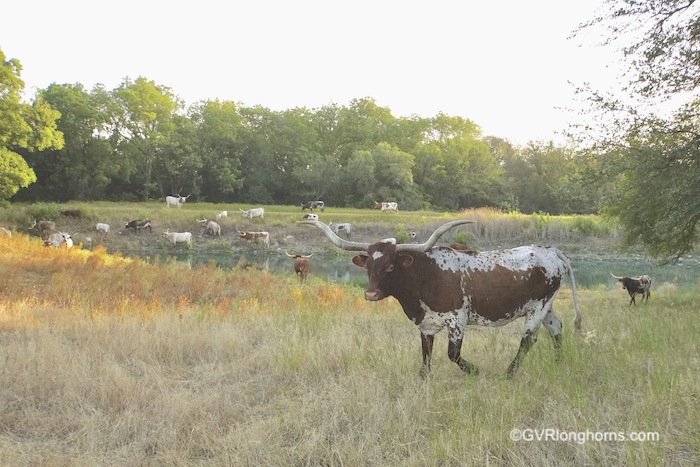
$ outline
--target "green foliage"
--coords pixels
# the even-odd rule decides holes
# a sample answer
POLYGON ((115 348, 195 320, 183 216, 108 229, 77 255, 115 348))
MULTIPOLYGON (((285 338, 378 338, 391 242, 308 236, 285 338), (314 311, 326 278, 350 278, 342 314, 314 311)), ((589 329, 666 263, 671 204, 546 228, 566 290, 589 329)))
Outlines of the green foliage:
POLYGON ((578 232, 584 235, 594 235, 600 230, 599 225, 595 222, 593 218, 589 217, 579 216, 574 216, 571 222, 571 228, 576 232, 578 232))
POLYGON ((605 198, 604 211, 619 218, 627 245, 642 242, 648 253, 665 261, 673 260, 692 250, 700 240, 700 198, 697 193, 700 182, 700 124, 697 117, 700 103, 696 93, 700 71, 700 37, 697 33, 700 15, 692 1, 682 0, 635 2, 623 0, 610 0, 603 14, 582 25, 580 30, 602 26, 607 28, 609 39, 616 39, 630 66, 628 90, 634 99, 629 104, 609 98, 594 90, 586 89, 593 111, 603 116, 600 131, 584 130, 588 134, 599 134, 590 152, 598 161, 597 171, 599 178, 608 181, 610 195, 605 198), (669 117, 659 117, 645 110, 672 97, 680 97, 682 102, 669 117))
POLYGON ((409 243, 413 241, 412 240, 409 232, 405 230, 404 224, 397 224, 394 233, 394 237, 396 240, 397 244, 409 243))
POLYGON ((24 83, 20 77, 22 68, 19 61, 12 59, 8 60, 0 49, 0 200, 7 200, 21 189, 26 187, 37 180, 34 172, 17 151, 21 149, 32 151, 50 148, 60 149, 63 144, 63 136, 56 128, 56 120, 60 115, 38 96, 32 104, 22 103, 22 94, 24 90, 24 83))
POLYGON ((26 210, 27 219, 30 223, 36 220, 49 220, 56 221, 60 216, 60 212, 65 209, 61 205, 54 203, 38 203, 30 205, 26 210))
POLYGON ((467 231, 462 230, 457 232, 453 235, 453 242, 459 243, 466 246, 470 246, 472 242, 472 237, 471 233, 467 231))
POLYGON ((549 213, 543 212, 538 212, 530 215, 531 220, 532 219, 535 229, 539 232, 545 232, 552 219, 552 217, 549 213))

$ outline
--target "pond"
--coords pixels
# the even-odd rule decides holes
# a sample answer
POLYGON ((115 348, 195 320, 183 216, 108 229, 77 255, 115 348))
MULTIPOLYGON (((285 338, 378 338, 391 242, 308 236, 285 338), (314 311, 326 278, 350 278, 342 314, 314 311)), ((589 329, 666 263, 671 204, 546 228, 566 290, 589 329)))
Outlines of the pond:
MULTIPOLYGON (((624 257, 581 257, 572 257, 572 264, 578 288, 594 288, 601 285, 615 287, 618 283, 610 276, 611 272, 618 276, 636 276, 644 274, 651 276, 655 286, 665 283, 672 283, 679 287, 695 286, 700 279, 700 261, 696 259, 687 259, 678 263, 661 266, 652 261, 640 258, 624 257)), ((147 261, 153 261, 157 258, 162 261, 178 261, 191 267, 200 264, 212 263, 221 268, 247 268, 254 267, 267 269, 273 272, 293 275, 292 260, 283 253, 256 250, 243 253, 222 252, 214 253, 191 252, 165 253, 161 251, 141 252, 121 252, 125 256, 138 256, 147 261)), ((311 275, 330 282, 350 283, 363 287, 368 283, 365 269, 354 266, 350 261, 351 255, 347 253, 340 254, 314 254, 311 260, 311 275)))

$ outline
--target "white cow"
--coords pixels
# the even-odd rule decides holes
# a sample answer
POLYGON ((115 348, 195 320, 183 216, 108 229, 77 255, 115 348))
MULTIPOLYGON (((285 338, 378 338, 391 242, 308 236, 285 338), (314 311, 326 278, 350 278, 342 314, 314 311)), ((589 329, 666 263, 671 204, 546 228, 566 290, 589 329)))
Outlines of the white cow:
POLYGON ((256 208, 252 209, 246 210, 239 209, 243 217, 245 217, 249 219, 252 219, 256 217, 261 217, 259 218, 264 219, 264 208, 256 208))
POLYGON ((213 235, 217 236, 221 236, 221 226, 214 221, 206 219, 201 220, 197 221, 201 223, 205 230, 205 233, 209 232, 213 235))
POLYGON ((105 234, 105 235, 110 233, 110 225, 105 223, 97 223, 95 227, 96 232, 99 234, 105 234))
POLYGON ((71 248, 73 245, 73 240, 69 233, 57 232, 50 235, 46 241, 44 241, 44 246, 48 247, 49 246, 53 246, 57 248, 61 247, 64 243, 66 246, 66 248, 71 248))
POLYGON ((216 215, 216 220, 218 220, 222 218, 223 217, 228 217, 228 213, 225 209, 217 214, 216 215))
POLYGON ((186 200, 190 195, 183 197, 181 195, 177 194, 177 196, 165 196, 166 206, 169 209, 171 205, 180 208, 182 207, 186 200))
POLYGON ((304 214, 303 217, 303 219, 310 220, 319 220, 317 214, 304 214))
POLYGON ((395 202, 376 202, 375 200, 375 209, 379 209, 383 212, 384 211, 394 211, 398 214, 398 204, 395 202))
POLYGON ((169 229, 163 233, 163 236, 169 240, 174 246, 178 243, 186 243, 191 246, 192 242, 192 234, 189 232, 169 232, 169 229))

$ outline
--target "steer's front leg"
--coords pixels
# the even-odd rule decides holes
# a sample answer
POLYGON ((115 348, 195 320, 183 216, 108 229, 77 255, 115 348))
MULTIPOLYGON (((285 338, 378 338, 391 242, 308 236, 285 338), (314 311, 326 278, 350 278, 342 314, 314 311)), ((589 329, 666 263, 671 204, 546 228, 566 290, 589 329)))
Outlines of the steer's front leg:
POLYGON ((422 358, 423 363, 420 372, 420 378, 426 379, 430 372, 431 358, 433 346, 434 339, 434 335, 427 335, 421 332, 422 358))
POLYGON ((461 338, 453 340, 451 338, 448 343, 448 356, 450 360, 454 362, 459 366, 461 370, 469 374, 471 373, 478 374, 478 370, 476 366, 461 358, 461 353, 462 339, 461 338))

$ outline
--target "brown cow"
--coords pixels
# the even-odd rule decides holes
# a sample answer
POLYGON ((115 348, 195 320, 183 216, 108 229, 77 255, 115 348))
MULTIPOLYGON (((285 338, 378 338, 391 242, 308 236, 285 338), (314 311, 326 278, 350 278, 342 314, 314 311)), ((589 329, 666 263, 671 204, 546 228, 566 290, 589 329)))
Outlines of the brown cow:
POLYGON ((310 262, 308 259, 313 255, 311 254, 306 256, 300 255, 291 255, 285 251, 286 255, 293 258, 293 264, 294 270, 299 280, 299 284, 306 282, 306 278, 310 273, 310 262))
POLYGON ((269 249, 270 244, 269 243, 269 239, 270 237, 269 232, 264 231, 260 232, 246 232, 236 229, 242 239, 253 242, 261 242, 269 249))
POLYGON ((569 259, 555 247, 527 246, 511 249, 465 254, 446 247, 433 247, 441 235, 457 225, 475 222, 468 220, 451 221, 440 227, 423 244, 364 243, 350 242, 339 237, 324 223, 313 221, 300 221, 300 223, 318 226, 337 247, 351 251, 367 252, 353 257, 352 262, 356 265, 367 269, 368 285, 365 291, 365 300, 376 301, 392 296, 398 300, 407 316, 420 329, 423 363, 420 374, 425 378, 429 373, 434 336, 445 327, 448 331, 448 357, 467 373, 477 373, 476 367, 461 357, 461 347, 467 325, 502 326, 520 317, 526 317, 519 349, 507 372, 508 377, 514 376, 521 361, 536 340, 539 327, 543 324, 549 332, 559 354, 562 334, 562 324, 551 308, 566 274, 570 277, 575 311, 574 327, 580 331, 581 316, 578 307, 575 282, 569 259))
POLYGON ((74 218, 78 219, 82 218, 82 213, 80 210, 76 209, 74 210, 66 210, 59 212, 62 216, 74 218))

